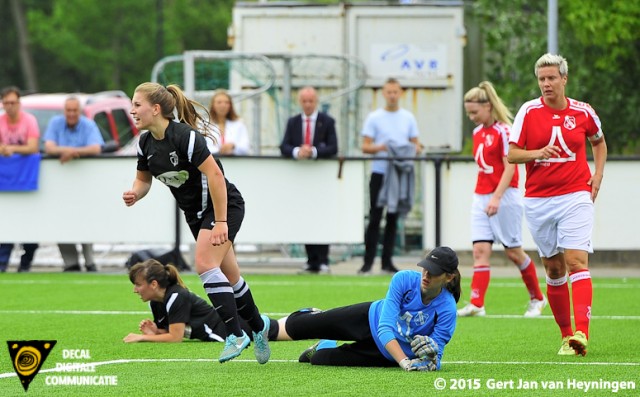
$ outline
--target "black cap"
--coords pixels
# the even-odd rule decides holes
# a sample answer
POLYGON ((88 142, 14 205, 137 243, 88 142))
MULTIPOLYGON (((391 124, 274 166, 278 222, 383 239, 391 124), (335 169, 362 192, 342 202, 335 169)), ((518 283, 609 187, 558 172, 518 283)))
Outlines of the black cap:
POLYGON ((444 273, 454 273, 458 266, 459 261, 456 253, 449 247, 441 246, 443 247, 437 247, 427 254, 427 256, 422 261, 418 263, 418 266, 425 268, 431 275, 438 276, 444 273))

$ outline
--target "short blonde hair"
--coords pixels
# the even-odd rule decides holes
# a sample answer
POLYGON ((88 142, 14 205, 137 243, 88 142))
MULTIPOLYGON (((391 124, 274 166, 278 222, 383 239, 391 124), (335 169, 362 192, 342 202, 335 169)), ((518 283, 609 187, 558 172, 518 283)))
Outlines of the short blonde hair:
POLYGON ((538 77, 538 69, 543 67, 554 66, 558 67, 560 76, 564 77, 568 75, 568 64, 565 58, 559 55, 547 53, 543 55, 536 61, 534 69, 535 76, 538 77))

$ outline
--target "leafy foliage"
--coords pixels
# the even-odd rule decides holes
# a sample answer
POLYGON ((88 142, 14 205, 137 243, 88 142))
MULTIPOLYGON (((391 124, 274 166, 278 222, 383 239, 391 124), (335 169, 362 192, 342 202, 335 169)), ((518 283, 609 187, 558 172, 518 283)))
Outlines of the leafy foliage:
POLYGON ((196 0, 142 0, 134 2, 123 0, 113 0, 106 2, 92 2, 81 0, 55 0, 50 2, 31 2, 25 7, 32 50, 38 70, 41 92, 64 91, 82 91, 89 92, 112 89, 122 89, 130 93, 140 82, 149 80, 152 67, 160 57, 195 49, 226 50, 226 30, 231 18, 232 0, 220 0, 203 2, 196 0))
MULTIPOLYGON (((568 96, 591 103, 601 119, 610 153, 627 154, 640 154, 640 97, 634 76, 640 76, 640 3, 620 0, 559 1, 558 20, 558 41, 559 51, 569 62, 568 96)), ((533 66, 537 58, 547 51, 547 2, 532 2, 524 0, 477 0, 471 4, 471 14, 480 23, 485 45, 484 63, 486 78, 492 81, 506 104, 515 110, 527 100, 540 95, 533 73, 533 66)))

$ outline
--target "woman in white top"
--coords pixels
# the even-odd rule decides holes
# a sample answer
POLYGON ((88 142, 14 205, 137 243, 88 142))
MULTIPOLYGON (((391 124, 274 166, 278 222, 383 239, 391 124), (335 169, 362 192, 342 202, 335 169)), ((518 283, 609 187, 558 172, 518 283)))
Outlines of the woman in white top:
POLYGON ((211 122, 216 126, 219 131, 218 140, 214 145, 213 152, 225 155, 247 155, 251 154, 251 150, 248 131, 245 125, 236 113, 234 109, 232 100, 229 94, 224 90, 217 90, 212 97, 209 108, 211 116, 211 122))

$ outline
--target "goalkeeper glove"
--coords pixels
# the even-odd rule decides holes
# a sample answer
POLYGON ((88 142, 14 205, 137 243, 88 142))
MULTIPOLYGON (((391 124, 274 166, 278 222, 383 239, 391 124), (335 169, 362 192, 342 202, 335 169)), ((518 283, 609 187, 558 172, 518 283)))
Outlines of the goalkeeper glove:
POLYGON ((416 335, 413 339, 411 343, 411 348, 413 352, 418 358, 423 359, 435 360, 438 353, 438 345, 433 339, 428 336, 416 335))
POLYGON ((412 359, 405 358, 399 363, 402 368, 406 371, 437 371, 437 366, 432 360, 412 359))

